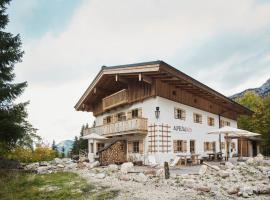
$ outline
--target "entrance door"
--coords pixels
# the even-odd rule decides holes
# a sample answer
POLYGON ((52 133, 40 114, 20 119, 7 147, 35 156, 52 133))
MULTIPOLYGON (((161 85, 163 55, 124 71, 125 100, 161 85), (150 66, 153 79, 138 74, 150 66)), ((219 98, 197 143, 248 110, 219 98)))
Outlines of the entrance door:
POLYGON ((190 140, 190 153, 195 153, 195 140, 190 140))
POLYGON ((257 156, 257 142, 256 141, 252 141, 252 150, 253 156, 257 156))

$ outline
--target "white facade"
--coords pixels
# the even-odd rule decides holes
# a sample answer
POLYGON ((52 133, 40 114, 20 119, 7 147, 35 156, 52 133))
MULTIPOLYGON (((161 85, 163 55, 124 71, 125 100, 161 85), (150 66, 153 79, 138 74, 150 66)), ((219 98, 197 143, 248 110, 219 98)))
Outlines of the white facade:
MULTIPOLYGON (((216 142, 216 151, 219 152, 219 135, 211 135, 207 134, 209 131, 214 130, 219 128, 219 116, 208 112, 160 97, 153 97, 155 98, 150 98, 141 102, 135 103, 130 106, 127 106, 115 109, 109 112, 102 115, 97 116, 96 121, 96 126, 102 126, 104 117, 121 112, 126 112, 133 109, 140 108, 142 109, 142 117, 147 118, 148 126, 155 124, 158 125, 166 125, 170 126, 168 135, 171 136, 168 138, 170 147, 168 152, 162 153, 160 145, 160 139, 157 139, 157 152, 153 153, 149 152, 149 148, 150 140, 149 133, 145 136, 135 136, 137 135, 128 136, 114 137, 105 141, 105 144, 108 144, 120 138, 129 141, 137 140, 139 139, 144 141, 144 147, 143 154, 135 154, 136 159, 146 162, 148 156, 153 155, 158 163, 169 161, 179 154, 190 154, 190 140, 195 140, 195 153, 200 155, 200 157, 207 156, 208 151, 205 151, 204 146, 204 142, 216 142), (183 153, 175 153, 173 147, 173 140, 183 140, 187 141, 187 152, 183 153), (174 108, 179 108, 185 110, 186 114, 185 120, 175 119, 174 112, 174 108), (193 117, 193 113, 202 114, 202 123, 195 123, 193 117), (209 126, 207 121, 208 117, 214 118, 214 126, 209 126), (160 111, 160 115, 158 119, 156 119, 155 114, 156 107, 159 107, 160 111), (188 132, 182 131, 182 127, 183 127, 189 130, 188 132)), ((237 121, 221 117, 221 120, 224 120, 230 122, 230 126, 237 127, 237 121)), ((237 153, 237 139, 231 141, 235 144, 234 152, 237 153)), ((224 136, 222 136, 222 142, 224 142, 224 136)), ((221 151, 225 154, 225 148, 221 151)), ((231 153, 231 146, 230 151, 231 153)))

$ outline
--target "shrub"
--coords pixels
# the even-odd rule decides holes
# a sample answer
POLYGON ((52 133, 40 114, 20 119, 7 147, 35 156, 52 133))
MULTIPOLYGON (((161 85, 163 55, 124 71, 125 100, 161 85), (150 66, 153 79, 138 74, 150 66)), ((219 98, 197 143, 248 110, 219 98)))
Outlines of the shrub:
POLYGON ((38 146, 33 150, 29 148, 21 147, 17 147, 9 153, 8 158, 11 159, 18 160, 18 161, 26 163, 44 161, 48 161, 54 159, 56 156, 56 152, 50 148, 45 146, 38 146))

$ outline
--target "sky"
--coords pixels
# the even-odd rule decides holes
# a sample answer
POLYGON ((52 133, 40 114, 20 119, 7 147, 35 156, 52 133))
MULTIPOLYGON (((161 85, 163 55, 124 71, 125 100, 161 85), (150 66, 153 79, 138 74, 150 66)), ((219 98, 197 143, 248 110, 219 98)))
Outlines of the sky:
POLYGON ((92 124, 94 119, 91 113, 75 111, 74 106, 100 69, 104 65, 108 66, 158 60, 162 60, 223 94, 228 96, 248 88, 261 86, 270 76, 270 1, 264 0, 209 0, 199 1, 191 0, 187 1, 181 0, 113 0, 13 0, 8 9, 10 20, 7 30, 15 34, 20 34, 22 39, 22 47, 25 52, 22 62, 15 66, 16 82, 28 81, 28 87, 18 101, 30 101, 28 108, 29 120, 38 131, 37 133, 46 141, 51 143, 54 138, 57 142, 67 139, 73 139, 75 135, 79 135, 81 125, 87 123, 92 124))

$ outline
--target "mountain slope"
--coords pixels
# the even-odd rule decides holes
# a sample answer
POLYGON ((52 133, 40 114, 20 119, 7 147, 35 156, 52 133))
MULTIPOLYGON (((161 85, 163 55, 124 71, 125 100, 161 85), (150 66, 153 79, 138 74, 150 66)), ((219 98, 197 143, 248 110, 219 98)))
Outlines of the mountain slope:
POLYGON ((235 94, 230 97, 232 99, 236 99, 243 96, 246 92, 250 92, 248 91, 254 92, 260 96, 262 97, 270 95, 270 79, 268 79, 262 86, 257 88, 253 88, 247 89, 242 92, 235 94))
POLYGON ((58 151, 61 152, 62 152, 62 148, 63 146, 65 150, 65 154, 66 156, 71 149, 73 145, 74 141, 72 140, 66 140, 59 142, 56 146, 58 151))

